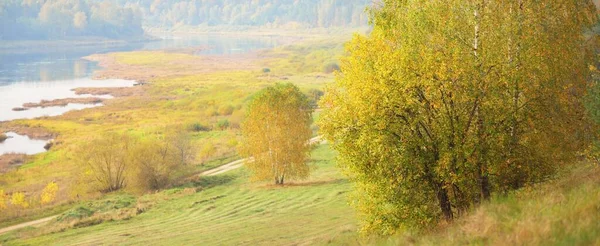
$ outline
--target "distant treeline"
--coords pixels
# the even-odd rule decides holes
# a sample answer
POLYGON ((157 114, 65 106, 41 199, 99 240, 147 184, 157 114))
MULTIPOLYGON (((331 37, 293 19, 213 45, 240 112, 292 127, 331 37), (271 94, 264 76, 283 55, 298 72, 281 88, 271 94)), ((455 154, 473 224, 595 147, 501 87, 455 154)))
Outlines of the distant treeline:
POLYGON ((365 8, 370 5, 373 0, 256 0, 249 1, 231 0, 156 0, 152 1, 130 0, 110 0, 121 6, 131 7, 143 13, 145 25, 151 27, 170 28, 180 26, 250 26, 304 28, 329 27, 354 27, 368 24, 368 16, 365 12, 365 8))
POLYGON ((368 16, 364 10, 371 4, 372 0, 256 0, 249 1, 231 0, 190 0, 184 1, 172 0, 17 0, 0 0, 0 40, 47 39, 62 39, 80 36, 93 36, 111 38, 134 38, 144 34, 142 26, 154 28, 169 29, 181 27, 221 27, 236 26, 298 29, 304 28, 354 27, 367 25, 368 16))
POLYGON ((111 38, 134 37, 143 35, 142 22, 142 15, 138 8, 124 7, 108 1, 72 0, 1 0, 0 5, 0 26, 2 30, 0 34, 0 40, 43 39, 61 39, 79 36, 94 36, 111 38))

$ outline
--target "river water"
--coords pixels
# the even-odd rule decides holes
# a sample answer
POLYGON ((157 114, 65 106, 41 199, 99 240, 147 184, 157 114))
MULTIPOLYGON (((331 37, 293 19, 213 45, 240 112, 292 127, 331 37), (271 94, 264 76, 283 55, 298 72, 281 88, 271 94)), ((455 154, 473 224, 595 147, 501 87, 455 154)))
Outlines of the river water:
MULTIPOLYGON (((67 98, 89 97, 89 95, 75 95, 72 89, 82 87, 126 87, 135 85, 135 81, 114 79, 106 80, 92 80, 91 76, 96 70, 100 69, 96 63, 81 58, 89 55, 116 52, 143 50, 162 50, 203 47, 195 55, 228 55, 245 53, 261 49, 276 47, 282 43, 278 37, 237 37, 213 36, 180 38, 174 37, 167 37, 158 41, 140 42, 116 45, 99 45, 82 47, 49 49, 34 47, 30 49, 0 49, 0 122, 22 119, 30 119, 40 117, 61 115, 69 111, 101 106, 103 104, 72 104, 62 107, 35 108, 23 111, 16 111, 12 109, 21 107, 25 103, 37 103, 43 100, 49 100, 67 98)), ((0 144, 0 155, 13 152, 32 154, 43 152, 43 148, 39 148, 41 142, 11 133, 12 138, 0 144)))

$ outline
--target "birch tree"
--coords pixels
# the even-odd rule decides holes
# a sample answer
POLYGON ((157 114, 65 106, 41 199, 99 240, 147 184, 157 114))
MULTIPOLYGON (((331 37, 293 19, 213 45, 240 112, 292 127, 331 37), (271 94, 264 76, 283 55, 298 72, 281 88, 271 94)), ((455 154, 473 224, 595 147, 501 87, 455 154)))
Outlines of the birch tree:
POLYGON ((252 171, 254 180, 274 180, 275 184, 283 185, 286 179, 299 179, 309 177, 309 167, 306 162, 309 155, 310 147, 309 143, 312 133, 310 127, 312 120, 312 109, 308 99, 294 84, 279 84, 269 87, 257 93, 249 106, 246 119, 242 126, 243 139, 241 150, 242 155, 246 157, 252 157, 254 161, 245 163, 252 171))

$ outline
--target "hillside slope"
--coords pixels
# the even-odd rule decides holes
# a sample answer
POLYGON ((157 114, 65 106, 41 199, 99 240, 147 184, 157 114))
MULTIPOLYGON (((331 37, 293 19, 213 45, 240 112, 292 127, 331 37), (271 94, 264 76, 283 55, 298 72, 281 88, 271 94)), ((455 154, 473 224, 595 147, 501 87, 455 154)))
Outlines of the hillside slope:
POLYGON ((566 172, 559 178, 503 196, 497 196, 489 203, 482 206, 463 218, 450 225, 442 225, 435 231, 417 235, 407 235, 394 237, 379 243, 389 245, 407 244, 422 245, 600 245, 600 166, 596 164, 580 164, 572 170, 566 172))
POLYGON ((197 192, 185 195, 168 195, 180 192, 182 188, 164 191, 162 195, 153 196, 156 203, 151 209, 137 216, 127 219, 52 233, 37 237, 40 231, 49 231, 60 226, 60 222, 55 222, 39 229, 30 228, 0 236, 0 244, 15 245, 72 245, 76 244, 91 245, 105 244, 116 245, 190 245, 276 245, 324 243, 341 234, 352 234, 356 229, 354 213, 347 201, 346 192, 351 189, 349 182, 341 175, 333 164, 333 154, 326 144, 313 150, 311 164, 315 171, 310 179, 281 187, 275 187, 270 184, 249 182, 245 168, 214 177, 204 177, 202 188, 197 192))

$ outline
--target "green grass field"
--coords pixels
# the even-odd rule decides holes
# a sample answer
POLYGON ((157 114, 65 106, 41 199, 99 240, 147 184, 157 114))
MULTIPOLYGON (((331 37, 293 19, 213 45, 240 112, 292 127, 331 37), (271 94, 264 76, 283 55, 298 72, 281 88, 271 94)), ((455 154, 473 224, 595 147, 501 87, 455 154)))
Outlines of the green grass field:
MULTIPOLYGON (((350 182, 342 176, 334 165, 334 155, 327 145, 322 145, 313 150, 310 165, 314 170, 309 180, 295 181, 283 187, 276 187, 266 183, 249 183, 247 170, 243 168, 215 177, 206 177, 202 183, 209 187, 199 192, 187 195, 169 196, 179 189, 163 191, 161 195, 148 195, 161 198, 151 209, 133 218, 65 231, 22 240, 16 238, 34 235, 38 229, 29 229, 0 236, 0 242, 9 245, 47 245, 100 244, 123 245, 133 244, 162 245, 280 245, 299 244, 303 245, 324 244, 338 237, 346 235, 354 235, 357 229, 354 212, 348 204, 347 193, 351 188, 350 182)), ((58 221, 45 227, 57 226, 58 221)))
MULTIPOLYGON (((0 225, 7 226, 34 219, 69 207, 68 203, 75 201, 81 197, 85 199, 97 199, 103 195, 96 192, 81 191, 85 180, 78 180, 82 171, 73 160, 82 144, 110 132, 126 133, 139 138, 164 135, 169 130, 182 129, 188 133, 197 156, 190 173, 181 176, 190 176, 212 167, 224 164, 236 157, 240 122, 244 119, 245 107, 252 94, 267 86, 277 83, 295 83, 305 92, 315 89, 322 89, 333 80, 333 74, 323 72, 323 67, 342 53, 341 46, 344 39, 324 41, 313 41, 264 51, 248 62, 254 64, 251 68, 238 68, 235 63, 227 65, 207 63, 201 65, 222 66, 214 71, 187 71, 188 75, 169 76, 182 70, 177 66, 160 66, 166 73, 153 78, 148 85, 139 88, 139 94, 110 100, 102 107, 69 112, 61 116, 28 120, 18 120, 0 124, 0 130, 4 127, 28 127, 45 129, 57 135, 56 143, 49 152, 33 156, 27 163, 13 171, 0 175, 0 187, 7 193, 24 192, 33 203, 37 201, 44 186, 53 181, 59 185, 60 189, 56 203, 44 206, 31 206, 26 209, 9 207, 0 214, 0 225), (229 121, 229 127, 223 128, 218 127, 220 121, 229 121), (209 130, 191 130, 195 125, 204 127, 209 130), (262 67, 271 67, 271 73, 263 73, 262 67), (203 152, 208 146, 212 146, 213 151, 203 152), (223 114, 223 107, 233 109, 223 114)), ((132 71, 139 73, 154 71, 158 64, 176 61, 189 66, 204 57, 158 51, 140 51, 109 54, 105 56, 114 57, 117 63, 133 65, 132 71)))
MULTIPOLYGON (((432 230, 419 233, 394 236, 385 239, 377 238, 359 238, 358 223, 354 210, 348 205, 348 192, 352 190, 351 184, 334 165, 334 154, 326 144, 313 150, 310 164, 314 171, 309 180, 293 182, 284 187, 278 187, 265 183, 253 183, 248 181, 248 171, 243 168, 215 177, 207 177, 198 182, 138 198, 138 205, 150 201, 154 204, 145 212, 137 216, 105 221, 88 227, 85 223, 77 229, 57 229, 65 224, 54 222, 41 228, 28 228, 0 236, 0 244, 11 245, 96 245, 100 244, 119 245, 288 245, 600 245, 600 167, 596 164, 581 164, 553 180, 506 195, 497 195, 492 200, 451 224, 442 224, 432 230), (198 192, 185 193, 185 187, 204 187, 198 192)), ((121 205, 135 199, 125 194, 117 194, 96 203, 101 207, 97 211, 112 210, 112 214, 122 214, 121 205)))

